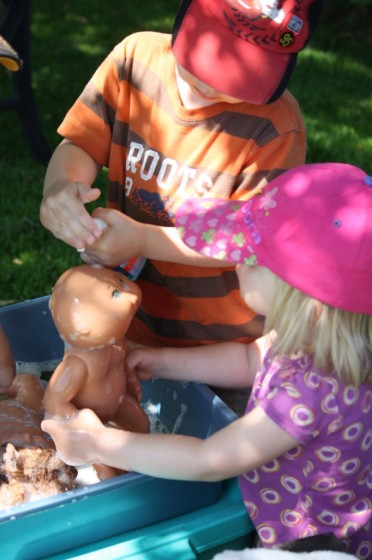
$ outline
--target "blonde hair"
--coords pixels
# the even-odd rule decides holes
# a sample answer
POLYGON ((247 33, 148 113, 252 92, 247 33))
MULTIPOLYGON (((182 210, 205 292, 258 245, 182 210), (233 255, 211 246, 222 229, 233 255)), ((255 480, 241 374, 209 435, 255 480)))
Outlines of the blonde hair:
POLYGON ((288 356, 310 354, 314 356, 314 365, 326 371, 335 371, 343 382, 357 386, 364 382, 372 380, 372 316, 341 310, 320 302, 294 288, 279 278, 275 277, 274 297, 265 321, 265 329, 266 333, 274 331, 276 335, 273 341, 273 347, 278 354, 288 356))

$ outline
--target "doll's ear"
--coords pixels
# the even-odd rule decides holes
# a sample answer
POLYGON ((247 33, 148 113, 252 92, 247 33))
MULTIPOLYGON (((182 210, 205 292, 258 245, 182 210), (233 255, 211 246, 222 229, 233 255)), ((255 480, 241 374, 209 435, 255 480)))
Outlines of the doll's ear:
POLYGON ((19 71, 22 67, 23 62, 20 58, 18 54, 10 45, 4 38, 4 37, 0 35, 0 62, 3 66, 12 71, 19 71))

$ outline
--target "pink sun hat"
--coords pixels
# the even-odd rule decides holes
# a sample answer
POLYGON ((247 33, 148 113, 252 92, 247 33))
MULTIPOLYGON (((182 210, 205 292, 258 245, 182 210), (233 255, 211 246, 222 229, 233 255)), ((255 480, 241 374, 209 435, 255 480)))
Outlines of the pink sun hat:
POLYGON ((194 76, 211 87, 230 96, 258 105, 273 102, 282 94, 288 83, 294 69, 298 52, 305 48, 317 26, 323 5, 323 0, 183 0, 175 18, 172 35, 172 50, 177 63, 194 76))
POLYGON ((339 163, 320 163, 300 166, 281 175, 267 185, 263 193, 245 201, 200 198, 190 199, 181 204, 176 214, 176 225, 184 243, 196 251, 206 256, 230 262, 264 266, 292 286, 328 305, 357 313, 372 314, 372 178, 360 169, 351 165, 339 163))

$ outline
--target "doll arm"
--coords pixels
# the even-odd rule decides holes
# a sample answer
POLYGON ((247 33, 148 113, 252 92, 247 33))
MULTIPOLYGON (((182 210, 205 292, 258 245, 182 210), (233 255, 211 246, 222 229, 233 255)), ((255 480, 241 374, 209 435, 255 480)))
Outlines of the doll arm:
POLYGON ((42 422, 42 429, 52 435, 61 458, 68 464, 77 465, 87 463, 104 463, 116 468, 169 479, 211 481, 221 480, 250 471, 276 458, 296 446, 298 442, 290 436, 270 419, 259 405, 247 415, 230 424, 205 440, 189 436, 162 434, 137 434, 105 427, 93 412, 87 409, 80 411, 77 416, 65 422, 46 420, 42 422))
POLYGON ((87 367, 84 361, 75 356, 68 355, 57 367, 52 376, 46 388, 43 402, 45 411, 49 415, 68 416, 76 413, 77 409, 72 402, 75 397, 85 382, 88 375, 87 367))
POLYGON ((12 383, 15 377, 16 371, 16 367, 15 362, 8 340, 4 331, 0 325, 0 393, 3 393, 12 383))
POLYGON ((44 390, 41 380, 36 375, 29 373, 24 373, 16 375, 8 389, 3 392, 9 399, 15 400, 24 404, 41 414, 43 408, 42 404, 43 400, 44 390))
POLYGON ((93 217, 102 220, 107 226, 101 237, 97 238, 95 242, 85 248, 84 252, 81 256, 84 261, 89 264, 99 264, 109 267, 117 266, 133 257, 141 256, 158 260, 207 267, 232 267, 231 263, 203 256, 184 244, 175 227, 163 226, 141 223, 136 221, 117 210, 106 208, 97 208, 93 213, 93 217))

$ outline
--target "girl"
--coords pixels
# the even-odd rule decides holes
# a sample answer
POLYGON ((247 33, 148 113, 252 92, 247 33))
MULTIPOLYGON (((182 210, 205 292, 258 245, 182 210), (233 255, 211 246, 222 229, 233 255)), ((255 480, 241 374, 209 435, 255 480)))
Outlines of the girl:
POLYGON ((266 316, 266 337, 248 345, 231 342, 187 349, 165 348, 137 348, 127 358, 127 365, 142 379, 158 376, 232 387, 253 387, 244 416, 205 440, 185 436, 156 434, 135 434, 105 428, 90 410, 84 410, 68 421, 45 420, 41 427, 51 434, 64 461, 73 464, 104 462, 118 468, 166 478, 213 481, 238 475, 244 503, 257 531, 261 546, 267 547, 316 534, 332 533, 361 559, 372 558, 371 516, 372 492, 371 455, 372 451, 372 179, 361 170, 345 164, 328 163, 301 166, 278 177, 268 185, 263 193, 246 202, 204 198, 187 201, 178 211, 177 222, 184 243, 206 256, 236 263, 242 298, 259 313, 266 316))

